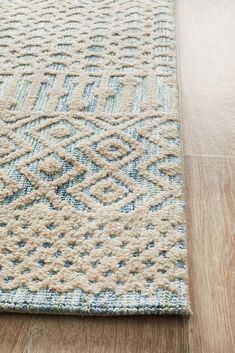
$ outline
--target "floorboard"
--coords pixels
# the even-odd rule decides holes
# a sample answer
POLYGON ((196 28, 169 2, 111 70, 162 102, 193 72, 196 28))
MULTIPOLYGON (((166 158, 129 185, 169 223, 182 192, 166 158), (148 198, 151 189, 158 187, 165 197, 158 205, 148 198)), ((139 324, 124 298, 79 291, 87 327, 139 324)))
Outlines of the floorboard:
POLYGON ((234 352, 234 312, 232 300, 234 296, 233 286, 234 256, 233 235, 235 220, 235 158, 219 157, 185 157, 186 190, 187 210, 189 241, 190 291, 191 293, 193 314, 189 322, 190 330, 190 347, 192 353, 227 353, 234 352))
POLYGON ((189 353, 188 340, 188 320, 175 317, 128 317, 110 318, 78 317, 34 316, 32 321, 29 345, 22 353, 116 353, 143 353, 164 352, 171 353, 176 352, 185 353, 189 353))
POLYGON ((224 155, 235 156, 235 64, 235 46, 234 42, 235 24, 235 2, 231 0, 177 0, 177 30, 179 73, 181 95, 181 104, 183 120, 183 129, 185 153, 189 155, 224 155))

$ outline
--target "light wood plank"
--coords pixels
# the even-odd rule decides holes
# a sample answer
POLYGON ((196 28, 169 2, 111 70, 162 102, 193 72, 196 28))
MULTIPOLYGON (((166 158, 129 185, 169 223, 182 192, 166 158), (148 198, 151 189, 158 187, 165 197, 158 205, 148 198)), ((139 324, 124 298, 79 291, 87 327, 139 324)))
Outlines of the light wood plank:
POLYGON ((234 308, 232 304, 234 278, 231 278, 235 268, 234 261, 233 233, 235 222, 235 158, 203 157, 186 157, 185 163, 187 208, 189 237, 189 254, 191 295, 194 313, 190 320, 190 338, 192 353, 231 353, 235 351, 234 338, 234 308))
POLYGON ((226 155, 235 156, 235 44, 235 40, 234 36, 235 30, 235 2, 231 0, 177 0, 177 31, 179 66, 179 74, 181 94, 181 102, 183 122, 184 146, 184 150, 187 155, 226 155))
POLYGON ((31 315, 2 313, 0 316, 0 353, 22 353, 28 345, 28 338, 30 333, 31 315))
POLYGON ((184 319, 177 317, 112 317, 107 318, 101 317, 42 316, 40 315, 34 315, 32 321, 29 344, 25 349, 24 353, 118 353, 189 353, 188 340, 188 319, 184 319))

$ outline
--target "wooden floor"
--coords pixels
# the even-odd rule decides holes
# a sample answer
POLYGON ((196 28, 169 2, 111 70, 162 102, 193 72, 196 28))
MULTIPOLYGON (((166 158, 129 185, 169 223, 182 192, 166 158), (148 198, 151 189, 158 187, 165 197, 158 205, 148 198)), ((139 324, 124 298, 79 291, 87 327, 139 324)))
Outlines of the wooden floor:
POLYGON ((231 353, 235 351, 234 340, 232 332, 232 232, 235 222, 235 19, 235 0, 177 0, 177 30, 182 118, 183 122, 184 157, 189 247, 190 281, 193 315, 190 320, 173 317, 130 317, 108 318, 91 318, 13 314, 2 314, 0 322, 0 353, 146 353, 231 353))

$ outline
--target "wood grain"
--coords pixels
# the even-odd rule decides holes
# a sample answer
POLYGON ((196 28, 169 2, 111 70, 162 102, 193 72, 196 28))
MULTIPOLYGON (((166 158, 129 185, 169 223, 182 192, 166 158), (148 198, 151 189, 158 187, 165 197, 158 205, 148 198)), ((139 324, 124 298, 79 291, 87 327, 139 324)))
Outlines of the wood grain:
POLYGON ((171 353, 175 352, 188 353, 188 320, 175 317, 120 317, 116 318, 92 317, 58 317, 40 316, 33 317, 31 329, 29 346, 22 352, 27 353, 43 353, 47 352, 54 353, 137 353, 167 352, 171 353), (171 339, 166 339, 167 336, 171 339))
POLYGON ((4 313, 0 315, 0 353, 19 353, 23 352, 28 343, 28 338, 30 334, 30 328, 32 316, 26 315, 20 314, 22 315, 14 314, 4 314, 4 313))
POLYGON ((174 317, 125 317, 111 318, 10 314, 2 314, 0 318, 0 353, 164 353, 231 353, 235 350, 233 332, 232 299, 234 295, 232 287, 232 272, 234 268, 232 239, 235 220, 234 208, 235 186, 235 103, 235 45, 234 41, 235 25, 235 4, 233 0, 177 0, 177 31, 180 72, 181 107, 183 122, 185 183, 186 187, 186 204, 189 244, 190 288, 192 301, 193 315, 190 320, 174 317))
POLYGON ((235 39, 234 35, 235 31, 235 2, 231 0, 177 0, 177 35, 180 72, 180 82, 182 106, 184 140, 185 154, 190 155, 224 155, 235 156, 235 64, 235 39))
POLYGON ((186 191, 188 228, 189 234, 189 246, 190 284, 193 314, 190 320, 190 333, 191 351, 197 353, 231 353, 235 351, 234 338, 234 321, 232 299, 234 297, 232 273, 234 271, 233 250, 233 243, 235 219, 235 158, 217 157, 185 157, 186 191))

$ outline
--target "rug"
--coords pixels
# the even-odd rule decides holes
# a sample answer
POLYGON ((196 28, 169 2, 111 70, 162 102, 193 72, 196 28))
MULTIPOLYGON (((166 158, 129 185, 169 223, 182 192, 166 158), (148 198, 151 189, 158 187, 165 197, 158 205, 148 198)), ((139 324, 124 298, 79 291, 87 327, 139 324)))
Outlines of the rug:
POLYGON ((63 0, 3 0, 0 4, 0 113, 0 187, 1 191, 0 228, 1 239, 0 296, 0 309, 6 311, 113 315, 122 314, 189 314, 187 274, 187 256, 181 163, 180 130, 177 93, 174 0, 63 0))

